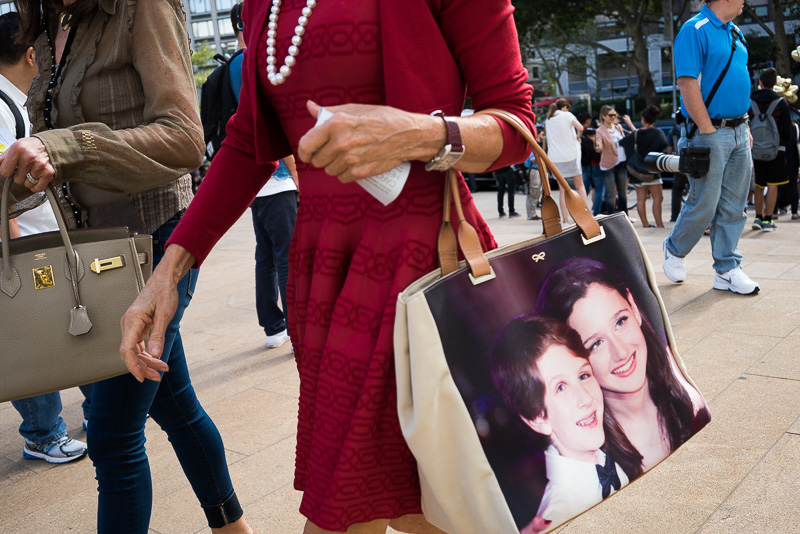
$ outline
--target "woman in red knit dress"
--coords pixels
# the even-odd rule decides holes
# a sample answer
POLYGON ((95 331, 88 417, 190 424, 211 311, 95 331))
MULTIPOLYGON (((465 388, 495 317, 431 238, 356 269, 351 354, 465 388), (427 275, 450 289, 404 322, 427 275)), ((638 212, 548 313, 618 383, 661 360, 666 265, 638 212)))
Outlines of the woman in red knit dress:
MULTIPOLYGON (((171 313, 175 276, 202 262, 214 244, 242 214, 281 158, 296 153, 302 184, 297 222, 290 252, 290 276, 287 294, 290 331, 301 381, 295 487, 304 492, 300 510, 309 520, 305 532, 344 532, 355 525, 359 532, 385 532, 387 524, 409 532, 437 532, 421 518, 419 483, 415 462, 403 439, 398 423, 392 342, 396 297, 408 284, 437 267, 435 248, 441 215, 444 173, 424 169, 447 142, 445 120, 429 113, 441 108, 447 116, 459 117, 467 92, 475 109, 496 107, 508 110, 533 126, 527 73, 522 67, 509 0, 282 0, 246 2, 243 15, 248 46, 243 63, 243 87, 238 111, 227 127, 228 136, 148 285, 123 319, 123 357, 136 377, 157 379, 164 366, 141 349, 147 327, 154 326, 147 349, 156 358, 160 353, 161 328, 171 313), (401 196, 385 207, 354 181, 392 169, 405 160, 413 163, 401 196), (314 127, 320 105, 334 114, 326 124, 314 127)), ((462 171, 479 172, 525 160, 526 143, 508 127, 487 115, 450 119, 458 124, 466 152, 454 167, 462 171)), ((476 227, 486 250, 497 246, 462 180, 459 189, 467 219, 476 227)))

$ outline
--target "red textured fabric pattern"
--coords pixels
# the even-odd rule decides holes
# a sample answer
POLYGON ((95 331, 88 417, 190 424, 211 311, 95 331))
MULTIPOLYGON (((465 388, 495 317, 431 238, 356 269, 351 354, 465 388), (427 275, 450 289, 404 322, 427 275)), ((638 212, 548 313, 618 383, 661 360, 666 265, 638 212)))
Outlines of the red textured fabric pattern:
MULTIPOLYGON (((355 523, 421 512, 417 466, 403 439, 398 422, 393 357, 393 329, 397 294, 411 282, 436 268, 436 244, 441 218, 444 173, 426 173, 423 163, 414 163, 407 183, 399 198, 385 208, 356 184, 346 184, 298 160, 300 203, 290 254, 290 273, 287 294, 290 331, 301 381, 295 487, 304 492, 300 512, 324 529, 340 531, 355 523)), ((270 2, 247 2, 243 11, 249 46, 244 59, 244 86, 239 111, 228 125, 228 135, 192 205, 170 241, 187 247, 201 262, 215 242, 245 209, 265 178, 257 174, 271 167, 270 160, 284 155, 285 143, 294 153, 300 138, 316 122, 305 109, 308 99, 327 107, 347 103, 384 104, 423 113, 442 108, 449 114, 459 114, 468 84, 484 107, 504 107, 533 125, 529 87, 518 55, 509 52, 517 43, 508 1, 365 0, 321 0, 315 8, 295 67, 284 85, 273 87, 266 78, 266 23, 270 2), (490 46, 473 37, 472 31, 498 41, 490 46), (471 42, 462 44, 455 29, 460 26, 471 42), (431 87, 427 75, 443 78, 437 87, 431 87), (424 65, 422 78, 409 66, 415 63, 424 65), (458 73, 461 64, 469 66, 463 79, 458 73)), ((283 0, 278 27, 277 59, 281 64, 304 0, 283 0)), ((459 191, 467 220, 475 226, 486 250, 497 246, 461 179, 459 191)), ((518 136, 504 129, 505 149, 496 166, 523 160, 527 147, 518 136)))

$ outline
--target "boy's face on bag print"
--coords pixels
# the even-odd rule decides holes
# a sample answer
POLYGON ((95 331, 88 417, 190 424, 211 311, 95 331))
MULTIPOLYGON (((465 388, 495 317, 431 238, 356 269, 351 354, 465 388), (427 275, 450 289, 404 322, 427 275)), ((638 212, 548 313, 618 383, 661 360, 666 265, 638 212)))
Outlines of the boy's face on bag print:
POLYGON ((603 413, 604 408, 601 388, 593 374, 591 365, 587 359, 577 356, 567 348, 561 345, 553 345, 545 351, 536 364, 545 388, 544 404, 547 414, 525 422, 535 431, 549 436, 561 455, 570 458, 594 463, 596 461, 594 452, 604 444, 603 413))
POLYGON ((630 294, 624 299, 618 291, 599 284, 591 284, 588 289, 585 297, 577 301, 567 322, 571 327, 577 331, 590 353, 590 362, 599 383, 603 390, 620 393, 631 393, 641 390, 646 384, 647 347, 641 327, 642 317, 630 294))

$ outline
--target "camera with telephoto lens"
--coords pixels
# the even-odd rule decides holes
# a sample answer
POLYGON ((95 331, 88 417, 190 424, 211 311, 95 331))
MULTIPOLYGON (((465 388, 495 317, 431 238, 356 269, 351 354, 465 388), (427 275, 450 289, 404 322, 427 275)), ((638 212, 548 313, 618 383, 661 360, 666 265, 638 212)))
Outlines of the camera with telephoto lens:
POLYGON ((669 172, 673 173, 677 172, 697 178, 701 178, 707 174, 710 166, 710 147, 683 147, 680 152, 680 156, 655 152, 650 152, 644 158, 644 167, 649 173, 669 172))

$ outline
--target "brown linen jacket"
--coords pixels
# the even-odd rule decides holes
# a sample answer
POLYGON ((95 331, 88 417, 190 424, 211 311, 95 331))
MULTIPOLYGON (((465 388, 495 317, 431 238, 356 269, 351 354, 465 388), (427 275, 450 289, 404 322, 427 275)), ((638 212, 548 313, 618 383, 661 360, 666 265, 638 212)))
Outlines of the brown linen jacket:
MULTIPOLYGON (((71 194, 82 204, 89 204, 89 226, 135 225, 130 216, 141 222, 137 230, 150 233, 190 203, 192 193, 189 172, 201 165, 204 146, 183 7, 179 0, 99 0, 96 13, 79 24, 62 73, 53 92, 52 122, 57 129, 47 130, 44 117, 45 99, 53 65, 53 57, 47 35, 43 34, 34 45, 40 71, 29 92, 28 108, 35 136, 44 143, 55 170, 55 184, 70 181, 71 194), (93 215, 92 204, 102 207, 93 215)), ((49 19, 51 33, 55 37, 57 13, 49 19)))

